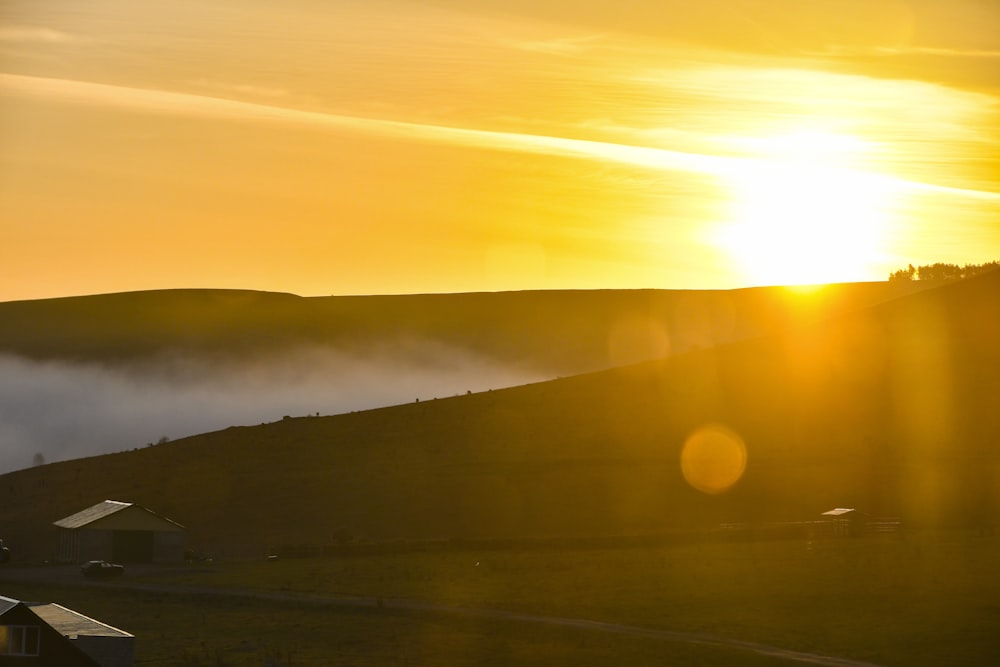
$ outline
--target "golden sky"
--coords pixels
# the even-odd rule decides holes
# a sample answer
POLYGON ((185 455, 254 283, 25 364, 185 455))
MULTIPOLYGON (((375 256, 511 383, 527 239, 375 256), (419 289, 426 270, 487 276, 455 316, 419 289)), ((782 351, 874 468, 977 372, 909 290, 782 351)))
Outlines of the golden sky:
POLYGON ((762 284, 882 279, 907 263, 979 263, 1000 259, 1000 3, 984 0, 754 0, 566 2, 559 0, 295 0, 279 3, 262 0, 0 0, 0 300, 175 287, 248 288, 311 295, 584 288, 728 288, 762 284))

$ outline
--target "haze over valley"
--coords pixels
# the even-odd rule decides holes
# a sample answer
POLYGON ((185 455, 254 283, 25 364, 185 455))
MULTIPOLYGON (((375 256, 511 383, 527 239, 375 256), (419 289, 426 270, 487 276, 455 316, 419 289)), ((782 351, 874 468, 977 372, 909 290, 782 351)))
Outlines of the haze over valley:
POLYGON ((918 284, 872 284, 797 292, 763 289, 728 292, 612 291, 382 297, 304 298, 278 294, 214 291, 167 291, 0 304, 0 435, 4 442, 0 470, 123 450, 231 426, 276 421, 286 416, 327 415, 508 387, 686 352, 859 308, 922 287, 918 284))
POLYGON ((10 356, 0 357, 0 438, 3 442, 0 471, 30 466, 37 455, 50 462, 145 446, 163 440, 215 430, 229 426, 274 421, 288 415, 334 414, 460 393, 521 384, 542 378, 461 353, 440 348, 416 361, 388 356, 363 359, 341 356, 332 350, 309 349, 240 364, 212 364, 199 360, 172 359, 121 367, 77 363, 32 361, 10 356))

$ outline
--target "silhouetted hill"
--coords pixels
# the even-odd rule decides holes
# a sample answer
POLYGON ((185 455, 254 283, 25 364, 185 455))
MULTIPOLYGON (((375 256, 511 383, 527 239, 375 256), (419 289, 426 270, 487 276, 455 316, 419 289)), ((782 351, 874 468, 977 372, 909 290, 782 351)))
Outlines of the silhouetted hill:
POLYGON ((520 387, 330 417, 295 418, 253 427, 232 428, 129 452, 47 465, 0 476, 0 521, 9 544, 23 554, 45 554, 52 544, 52 521, 106 498, 140 502, 190 527, 193 543, 216 553, 260 555, 277 544, 330 543, 343 532, 376 540, 463 537, 626 535, 710 527, 721 521, 804 520, 834 506, 856 507, 876 516, 899 516, 909 525, 993 525, 997 520, 1000 424, 1000 313, 1000 272, 918 293, 825 321, 792 326, 778 333, 649 362, 520 387), (722 424, 745 440, 749 460, 743 478, 727 492, 709 496, 688 486, 680 470, 680 452, 689 434, 708 424, 722 424))
POLYGON ((782 288, 758 288, 729 291, 619 290, 576 291, 542 291, 423 295, 300 297, 289 294, 228 290, 164 290, 0 303, 0 352, 32 359, 116 363, 174 354, 218 357, 234 360, 307 345, 333 348, 352 355, 426 355, 427 345, 442 346, 561 375, 593 370, 713 345, 782 328, 793 322, 817 318, 885 301, 927 287, 918 283, 857 283, 827 286, 810 295, 782 288))
POLYGON ((779 288, 720 291, 585 291, 300 298, 293 295, 242 291, 170 290, 0 304, 0 431, 4 432, 0 472, 27 466, 39 455, 51 462, 132 448, 167 436, 177 438, 239 424, 257 424, 287 415, 333 414, 385 406, 413 400, 523 384, 706 348, 883 301, 926 285, 873 283, 829 286, 806 294, 779 288))

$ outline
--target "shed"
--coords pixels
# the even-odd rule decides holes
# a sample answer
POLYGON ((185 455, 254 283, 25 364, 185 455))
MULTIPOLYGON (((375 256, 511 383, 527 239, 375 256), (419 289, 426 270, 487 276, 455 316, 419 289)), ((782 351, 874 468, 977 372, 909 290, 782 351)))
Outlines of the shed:
POLYGON ((110 500, 109 499, 53 523, 58 529, 57 560, 61 562, 81 562, 89 560, 106 560, 130 563, 155 562, 175 562, 183 560, 186 538, 186 529, 178 523, 137 504, 110 500))

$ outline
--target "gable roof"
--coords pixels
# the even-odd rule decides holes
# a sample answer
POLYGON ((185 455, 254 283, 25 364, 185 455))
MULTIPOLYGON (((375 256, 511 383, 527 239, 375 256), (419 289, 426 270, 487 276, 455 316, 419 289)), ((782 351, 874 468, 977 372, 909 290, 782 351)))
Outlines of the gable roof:
POLYGON ((70 637, 85 636, 118 637, 132 637, 133 635, 124 631, 91 618, 55 603, 28 603, 28 605, 37 616, 64 636, 70 637))
POLYGON ((69 529, 76 529, 83 528, 116 515, 120 516, 133 508, 139 513, 153 518, 167 530, 184 530, 183 526, 165 517, 161 516, 142 506, 132 503, 110 500, 106 500, 74 514, 54 522, 57 527, 69 529))
POLYGON ((822 516, 840 516, 857 511, 853 508, 836 508, 822 513, 822 516))
POLYGON ((102 502, 69 516, 54 522, 54 525, 65 528, 79 528, 131 506, 131 503, 110 500, 106 500, 102 502))
MULTIPOLYGON (((0 617, 5 617, 15 625, 39 625, 42 645, 46 647, 42 655, 49 654, 38 664, 47 665, 55 664, 79 667, 99 667, 108 663, 102 660, 100 656, 94 655, 76 640, 83 637, 111 637, 120 638, 127 642, 134 642, 134 636, 54 603, 26 602, 0 596, 0 617)), ((114 664, 133 664, 134 658, 130 657, 128 662, 119 662, 114 664)))
POLYGON ((20 602, 20 601, 2 596, 0 596, 0 616, 1 616, 11 609, 17 606, 20 602))

